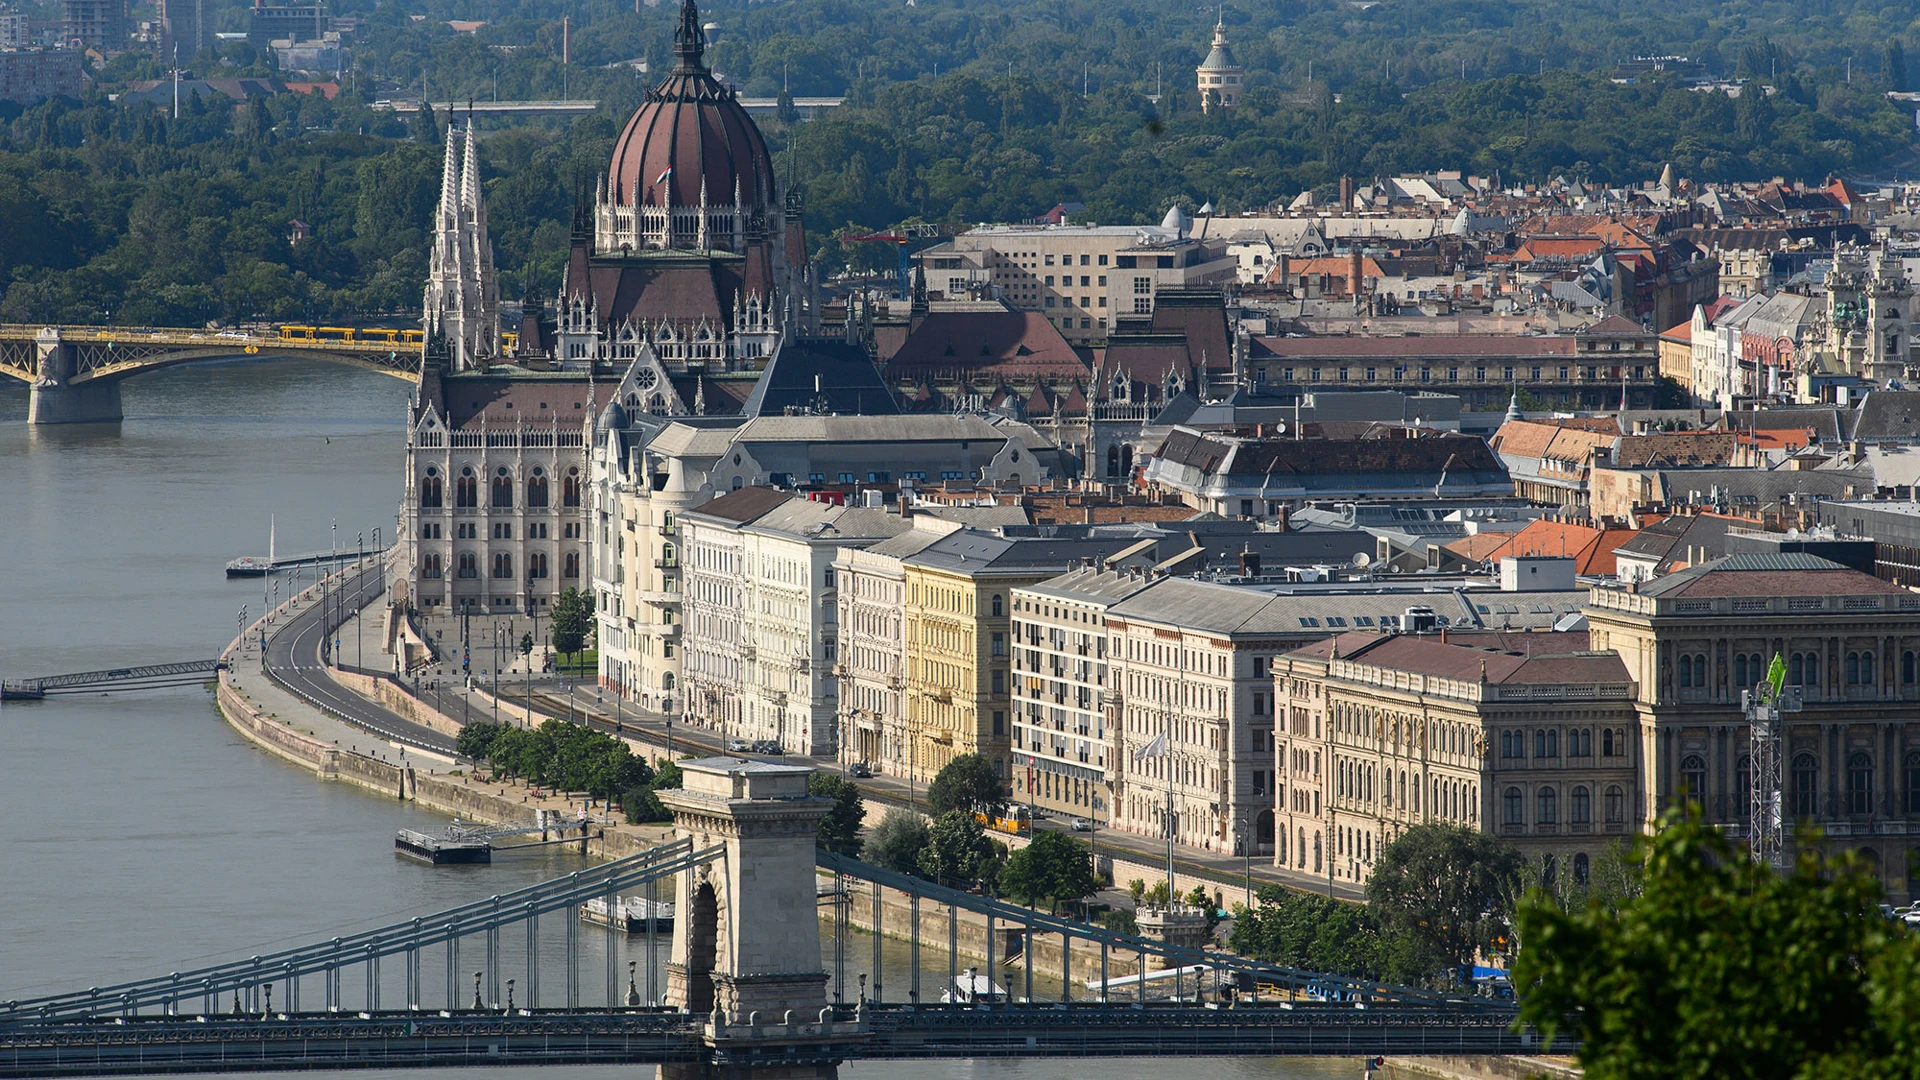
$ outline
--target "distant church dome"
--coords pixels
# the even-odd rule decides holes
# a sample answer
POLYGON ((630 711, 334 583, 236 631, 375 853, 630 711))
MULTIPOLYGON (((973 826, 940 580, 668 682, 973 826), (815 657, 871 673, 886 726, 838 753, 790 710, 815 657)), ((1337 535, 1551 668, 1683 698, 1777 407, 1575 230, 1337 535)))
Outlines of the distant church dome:
POLYGON ((608 201, 619 207, 693 207, 701 204, 703 180, 708 205, 733 205, 736 182, 745 208, 770 208, 775 200, 775 174, 764 138, 735 95, 715 80, 702 59, 706 39, 693 0, 683 0, 680 20, 674 35, 678 64, 665 80, 651 90, 614 145, 608 177, 608 201))

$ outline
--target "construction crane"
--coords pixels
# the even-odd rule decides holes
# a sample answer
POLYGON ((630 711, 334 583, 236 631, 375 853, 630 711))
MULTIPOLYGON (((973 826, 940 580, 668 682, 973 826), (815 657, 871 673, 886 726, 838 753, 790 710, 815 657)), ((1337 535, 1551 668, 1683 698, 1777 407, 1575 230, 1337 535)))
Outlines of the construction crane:
POLYGON ((891 243, 896 245, 898 293, 899 299, 910 299, 910 258, 909 245, 913 240, 952 235, 952 228, 944 225, 924 223, 913 223, 894 227, 884 231, 862 235, 851 235, 842 238, 844 243, 891 243))

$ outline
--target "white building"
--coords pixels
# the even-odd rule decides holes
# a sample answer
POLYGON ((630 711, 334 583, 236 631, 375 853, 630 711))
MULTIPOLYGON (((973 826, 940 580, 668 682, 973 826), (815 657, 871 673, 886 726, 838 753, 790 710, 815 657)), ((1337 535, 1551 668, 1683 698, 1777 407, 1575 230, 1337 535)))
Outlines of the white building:
POLYGON ((1275 837, 1273 657, 1292 648, 1285 635, 1298 630, 1287 598, 1181 578, 1164 578, 1112 605, 1106 610, 1110 713, 1120 728, 1109 759, 1117 767, 1112 828, 1163 838, 1170 800, 1176 841, 1215 852, 1241 854, 1250 841, 1253 855, 1272 855, 1275 837))
POLYGON ((838 651, 838 604, 834 562, 842 547, 878 541, 908 529, 908 523, 878 507, 835 506, 766 487, 737 490, 679 516, 685 544, 685 693, 690 713, 730 738, 776 741, 786 752, 817 756, 835 752, 838 689, 833 671, 838 651))
POLYGON ((911 528, 868 546, 842 546, 833 565, 839 606, 840 644, 835 672, 839 682, 840 755, 845 763, 863 763, 888 775, 908 775, 912 740, 906 725, 904 693, 906 639, 905 624, 905 559, 962 527, 960 523, 917 512, 910 518, 911 528))
MULTIPOLYGON (((1110 824, 1113 784, 1118 770, 1116 729, 1108 717, 1110 672, 1107 613, 1111 605, 1150 587, 1151 581, 1138 575, 1083 568, 1012 592, 1012 746, 1013 798, 1069 816, 1085 817, 1101 828, 1110 824)), ((1137 546, 1149 556, 1157 544, 1149 539, 1137 546)))

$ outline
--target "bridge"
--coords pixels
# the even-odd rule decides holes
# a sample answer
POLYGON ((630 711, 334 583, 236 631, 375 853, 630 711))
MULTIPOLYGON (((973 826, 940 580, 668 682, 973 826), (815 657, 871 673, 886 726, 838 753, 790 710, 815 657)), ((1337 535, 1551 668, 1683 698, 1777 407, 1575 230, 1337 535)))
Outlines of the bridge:
POLYGON ((327 334, 315 327, 278 327, 266 332, 206 331, 181 328, 137 328, 0 324, 0 374, 31 385, 29 423, 40 424, 118 421, 121 417, 120 382, 132 376, 195 360, 256 355, 321 357, 408 379, 418 378, 420 331, 339 329, 327 334))
POLYGON ((659 793, 675 817, 675 840, 595 868, 427 915, 266 955, 31 1000, 0 1002, 0 1078, 266 1070, 582 1064, 658 1065, 663 1080, 833 1077, 841 1060, 1124 1056, 1510 1054, 1539 1050, 1506 1003, 1305 971, 1067 920, 812 850, 814 830, 831 802, 806 794, 807 767, 724 758, 684 762, 686 788, 659 793), (663 979, 654 964, 656 927, 648 920, 643 959, 622 964, 609 936, 602 985, 582 972, 583 933, 579 905, 637 889, 650 905, 671 887, 677 910, 663 979), (963 911, 985 918, 988 983, 1008 965, 992 955, 999 941, 1017 942, 1028 993, 927 994, 920 952, 945 929, 946 990, 982 985, 957 960, 963 911), (846 982, 847 929, 854 904, 871 903, 875 963, 856 996, 846 982), (1042 941, 1058 937, 1061 1001, 1041 1001, 1033 992, 1033 959, 1042 941), (1144 981, 1123 976, 1151 965, 1208 974, 1151 1001, 1144 981), (882 940, 905 938, 912 956, 905 972, 885 970, 882 940), (831 908, 832 960, 823 964, 820 902, 831 908))
POLYGON ((213 678, 223 664, 218 658, 167 664, 112 669, 24 679, 0 683, 0 700, 38 700, 50 695, 144 690, 198 684, 213 678))

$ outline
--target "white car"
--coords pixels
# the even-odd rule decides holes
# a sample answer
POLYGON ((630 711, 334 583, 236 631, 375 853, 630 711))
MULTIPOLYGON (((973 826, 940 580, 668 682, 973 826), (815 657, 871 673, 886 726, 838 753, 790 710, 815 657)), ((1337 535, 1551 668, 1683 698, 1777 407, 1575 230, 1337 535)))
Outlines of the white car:
POLYGON ((1072 831, 1083 832, 1092 830, 1092 824, 1088 819, 1079 817, 1070 818, 1070 827, 1072 831))

